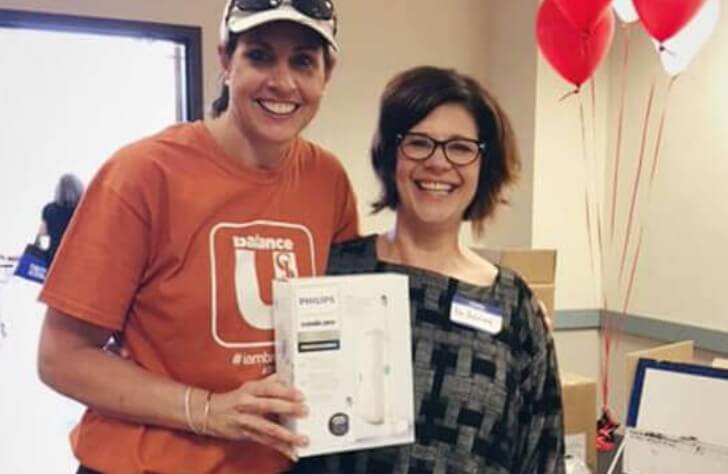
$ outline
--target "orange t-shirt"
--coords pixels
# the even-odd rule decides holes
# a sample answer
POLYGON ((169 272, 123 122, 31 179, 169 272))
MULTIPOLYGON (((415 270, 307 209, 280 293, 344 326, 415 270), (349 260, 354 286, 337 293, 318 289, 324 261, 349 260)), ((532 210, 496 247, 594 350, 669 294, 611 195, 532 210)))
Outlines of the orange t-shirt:
MULTIPOLYGON (((295 139, 283 164, 274 171, 250 170, 221 150, 202 122, 175 126, 120 150, 103 167, 87 189, 64 238, 40 297, 47 305, 85 321, 123 332, 124 344, 135 362, 148 370, 189 385, 220 392, 235 389, 244 382, 265 376, 273 367, 271 307, 271 278, 324 274, 330 243, 354 238, 358 232, 356 207, 351 185, 341 165, 330 154, 302 139, 295 139)), ((250 442, 234 442, 163 428, 126 422, 88 410, 72 435, 73 452, 84 465, 108 474, 149 472, 170 474, 195 473, 274 473, 288 468, 288 461, 272 449, 250 442)))

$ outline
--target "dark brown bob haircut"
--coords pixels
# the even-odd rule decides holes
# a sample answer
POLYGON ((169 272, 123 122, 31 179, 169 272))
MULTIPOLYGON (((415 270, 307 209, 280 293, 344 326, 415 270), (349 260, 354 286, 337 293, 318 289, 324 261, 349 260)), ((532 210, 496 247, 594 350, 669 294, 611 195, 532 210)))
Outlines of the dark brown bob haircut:
POLYGON ((371 158, 374 169, 381 185, 380 198, 372 204, 374 214, 385 208, 396 210, 399 202, 395 179, 398 143, 397 136, 408 132, 435 109, 444 104, 460 104, 470 112, 478 128, 478 139, 485 144, 475 197, 464 212, 463 220, 470 221, 476 236, 481 236, 485 220, 492 216, 498 204, 504 202, 502 194, 506 187, 514 182, 520 169, 520 160, 512 127, 508 118, 495 99, 477 80, 453 70, 427 66, 423 66, 407 70, 397 75, 387 84, 381 98, 379 118, 371 149, 371 158))

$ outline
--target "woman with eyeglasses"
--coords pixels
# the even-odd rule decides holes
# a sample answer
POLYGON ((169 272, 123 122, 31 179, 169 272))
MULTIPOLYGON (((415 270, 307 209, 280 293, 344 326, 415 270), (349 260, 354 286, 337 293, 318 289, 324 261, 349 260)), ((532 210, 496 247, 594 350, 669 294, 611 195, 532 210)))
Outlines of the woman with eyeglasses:
POLYGON ((276 421, 279 416, 304 416, 307 409, 300 393, 271 375, 274 369, 270 300, 271 278, 323 274, 331 243, 356 237, 358 230, 355 201, 348 178, 334 156, 299 136, 315 115, 334 66, 336 16, 330 0, 229 0, 223 13, 219 51, 224 86, 209 120, 174 126, 122 148, 100 169, 79 205, 40 297, 48 306, 39 349, 39 372, 42 380, 56 390, 89 406, 71 436, 73 452, 82 465, 77 472, 190 474, 275 473, 288 469, 296 458, 295 448, 307 442, 305 436, 285 429, 276 421), (124 358, 109 352, 108 345, 113 333, 124 358))
POLYGON ((461 243, 459 237, 462 223, 467 220, 478 235, 501 202, 504 188, 515 180, 519 165, 514 136, 508 119, 494 98, 472 78, 452 70, 422 67, 399 73, 385 89, 371 155, 373 166, 381 185, 381 195, 373 210, 393 209, 397 216, 393 230, 333 246, 327 271, 334 274, 393 272, 409 276, 413 344, 416 439, 415 444, 304 460, 295 468, 298 473, 465 473, 510 474, 561 473, 565 472, 561 395, 553 340, 546 328, 538 303, 524 281, 515 272, 484 260, 461 243))

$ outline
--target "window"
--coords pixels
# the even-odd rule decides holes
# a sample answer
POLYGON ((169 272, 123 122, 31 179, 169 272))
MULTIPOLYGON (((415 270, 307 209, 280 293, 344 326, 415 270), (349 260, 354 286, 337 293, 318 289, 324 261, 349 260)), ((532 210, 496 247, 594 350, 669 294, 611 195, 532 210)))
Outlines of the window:
MULTIPOLYGON (((40 225, 42 206, 53 199, 55 185, 62 173, 75 172, 86 184, 101 164, 117 149, 127 143, 153 133, 175 122, 202 118, 201 32, 199 28, 0 10, 0 192, 0 255, 18 255, 35 236, 40 225)), ((0 472, 74 472, 77 465, 70 451, 67 434, 80 417, 82 406, 53 392, 41 384, 36 374, 36 351, 44 307, 36 301, 38 285, 15 283, 0 288, 0 438, 0 472)))
POLYGON ((153 133, 175 122, 202 118, 201 28, 149 23, 0 10, 0 105, 0 229, 0 254, 11 255, 21 252, 27 242, 32 241, 40 223, 40 212, 44 204, 51 200, 57 179, 64 173, 75 173, 86 183, 105 160, 117 149, 127 143, 153 133))

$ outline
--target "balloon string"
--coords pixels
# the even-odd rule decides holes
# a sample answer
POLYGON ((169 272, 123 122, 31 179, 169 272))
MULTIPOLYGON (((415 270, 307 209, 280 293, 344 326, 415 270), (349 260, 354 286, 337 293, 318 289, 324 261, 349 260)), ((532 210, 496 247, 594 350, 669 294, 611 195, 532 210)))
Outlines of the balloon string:
MULTIPOLYGON (((621 164, 622 138, 624 123, 624 115, 630 52, 630 35, 632 28, 630 24, 625 24, 623 30, 623 57, 620 82, 620 105, 618 115, 616 145, 611 192, 610 221, 610 245, 614 242, 615 235, 616 211, 617 207, 616 200, 619 188, 619 180, 621 164)), ((609 405, 609 369, 611 365, 612 343, 617 346, 619 341, 618 336, 621 329, 621 324, 613 318, 606 318, 602 327, 604 328, 603 343, 602 382, 602 390, 603 410, 607 412, 609 405)), ((605 295, 605 311, 609 312, 609 303, 605 295)))
POLYGON ((592 274, 596 277, 596 269, 594 256, 593 243, 591 224, 590 201, 588 188, 585 191, 585 202, 586 220, 588 239, 589 244, 590 260, 590 264, 592 274))
POLYGON ((609 309, 605 285, 605 272, 604 270, 605 266, 603 238, 602 227, 602 217, 599 204, 598 203, 596 209, 597 215, 596 217, 597 229, 598 249, 599 255, 598 259, 600 267, 602 301, 602 304, 605 310, 609 309))
MULTIPOLYGON (((579 108, 581 128, 582 150, 585 167, 585 215, 590 258, 591 271, 596 280, 597 271, 595 262, 594 239, 592 229, 591 200, 589 188, 590 176, 588 164, 586 129, 584 107, 583 101, 581 99, 579 103, 579 108)), ((607 328, 604 339, 604 355, 601 366, 601 384, 604 407, 608 407, 609 387, 609 360, 611 352, 611 337, 607 328)), ((599 237, 600 259, 604 258, 601 248, 601 226, 597 218, 597 230, 599 237)), ((608 306, 606 292, 602 284, 602 300, 606 310, 608 306)))
POLYGON ((609 363, 611 352, 611 336, 609 327, 605 325, 605 332, 603 336, 603 355, 601 367, 602 395, 602 406, 603 410, 607 409, 609 405, 609 363))
POLYGON ((625 296, 622 312, 626 314, 629 304, 633 286, 637 266, 641 252, 641 248, 643 233, 643 227, 641 227, 639 233, 637 246, 634 259, 631 270, 628 284, 625 296))
POLYGON ((654 96, 656 79, 653 79, 645 114, 643 125, 641 144, 637 168, 633 188, 629 214, 623 247, 621 256, 621 260, 619 276, 620 283, 623 278, 627 251, 631 237, 632 227, 637 196, 641 180, 647 137, 647 132, 654 96))
POLYGON ((561 102, 573 95, 576 95, 580 93, 580 86, 577 86, 576 89, 573 90, 563 95, 558 101, 561 102))
MULTIPOLYGON (((656 172, 661 148, 664 126, 668 108, 671 90, 674 83, 678 76, 674 76, 668 84, 665 97, 665 103, 659 124, 653 160, 648 188, 648 192, 646 208, 650 207, 654 179, 656 172)), ((623 314, 627 311, 631 297, 635 275, 641 252, 641 247, 644 230, 644 222, 642 222, 640 227, 637 247, 631 269, 629 282, 627 288, 623 306, 623 314)))
POLYGON ((658 130, 655 149, 651 171, 649 185, 650 192, 651 191, 653 182, 655 177, 660 154, 664 125, 666 116, 672 87, 678 76, 673 76, 668 84, 666 92, 665 103, 659 125, 658 130))
POLYGON ((592 154, 593 176, 588 176, 589 182, 595 183, 594 198, 594 203, 596 216, 595 217, 597 229, 598 251, 598 256, 596 260, 599 264, 599 274, 602 278, 602 305, 608 310, 606 291, 604 284, 605 271, 604 258, 604 250, 602 226, 603 219, 602 214, 602 203, 600 198, 601 194, 596 184, 600 181, 598 178, 597 156, 596 151, 596 126, 597 122, 596 105, 596 81, 593 75, 590 81, 592 117, 592 142, 593 150, 592 154))
MULTIPOLYGON (((587 218, 588 234, 592 264, 592 273, 595 278, 598 276, 601 283, 603 272, 603 251, 601 229, 601 217, 599 193, 597 182, 598 175, 596 145, 596 81, 593 74, 590 78, 591 122, 591 143, 592 147, 591 160, 591 168, 587 149, 586 124, 583 101, 580 99, 580 112, 582 127, 582 144, 585 169, 587 218), (596 237, 596 249, 594 249, 594 241, 596 237), (592 206, 594 206, 594 214, 592 215, 592 206), (590 185, 595 188, 590 191, 590 185), (592 235, 596 229, 596 236, 592 235)), ((588 41, 582 41, 582 47, 586 58, 590 56, 590 45, 588 41)), ((601 299, 603 304, 606 298, 603 284, 601 284, 601 299)))
POLYGON ((593 276, 596 277, 596 268, 594 252, 590 206, 591 208, 591 201, 589 187, 589 177, 587 153, 586 138, 586 129, 584 107, 583 101, 580 96, 579 106, 582 146, 582 151, 585 173, 585 214, 588 240, 590 257, 591 271, 593 276))
MULTIPOLYGON (((596 280, 597 272, 594 267, 598 264, 598 274, 600 278, 601 299, 604 309, 608 310, 608 304, 604 279, 604 248, 602 234, 602 215, 598 189, 596 183, 598 176, 596 146, 596 82, 592 75, 591 80, 592 138, 593 154, 592 152, 593 173, 589 171, 588 157, 586 149, 586 136, 583 103, 580 101, 580 110, 582 126, 582 141, 585 164, 586 186, 587 232, 591 260, 592 272, 596 280), (594 198, 597 241, 597 250, 599 255, 595 258, 592 230, 591 215, 591 205, 588 185, 593 182, 595 183, 594 198)), ((605 355, 602 362, 602 383, 603 407, 607 410, 609 398, 609 361, 611 350, 611 337, 607 330, 605 340, 605 355)), ((584 57, 589 57, 589 43, 585 41, 582 44, 584 57)))
MULTIPOLYGON (((597 273, 600 277, 601 299, 603 307, 606 307, 606 291, 604 283, 604 250, 602 234, 602 208, 600 188, 597 183, 600 181, 597 163, 597 129, 596 84, 595 74, 590 77, 591 120, 591 132, 592 146, 591 163, 593 168, 591 172, 587 163, 586 167, 587 185, 591 182, 594 186, 593 193, 594 217, 596 229, 597 249, 598 254, 595 258, 597 266, 597 273)), ((590 55, 590 43, 586 41, 582 43, 588 58, 590 55)), ((584 156, 588 163, 588 154, 586 152, 586 145, 584 145, 584 156)), ((586 143, 586 139, 583 135, 583 143, 586 143)), ((584 123, 583 116, 581 121, 584 123)))
POLYGON ((631 28, 627 25, 624 29, 624 48, 622 70, 620 98, 620 106, 618 115, 618 119, 615 156, 612 182, 611 197, 610 236, 610 243, 614 240, 616 214, 616 199, 619 186, 619 174, 621 159, 622 134, 623 130, 626 88, 627 76, 629 58, 630 34, 631 28))
POLYGON ((592 142, 593 158, 596 164, 596 152, 597 148, 596 125, 597 121, 596 108, 596 81, 593 74, 590 80, 591 103, 592 113, 592 142))

